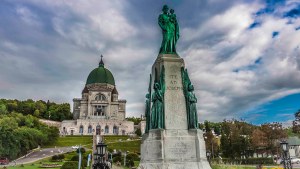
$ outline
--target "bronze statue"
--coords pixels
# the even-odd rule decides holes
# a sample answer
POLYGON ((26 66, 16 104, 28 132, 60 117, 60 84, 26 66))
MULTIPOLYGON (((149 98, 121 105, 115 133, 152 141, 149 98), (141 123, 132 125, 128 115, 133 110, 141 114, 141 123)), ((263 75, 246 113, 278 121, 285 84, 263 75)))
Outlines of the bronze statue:
POLYGON ((149 83, 148 94, 146 94, 146 98, 145 109, 146 122, 145 133, 148 133, 151 128, 151 87, 152 77, 150 74, 150 79, 149 83))
POLYGON ((183 88, 186 101, 187 118, 188 122, 188 128, 191 129, 197 129, 199 128, 197 110, 196 106, 197 100, 197 99, 194 93, 194 88, 189 78, 187 70, 182 67, 181 73, 182 75, 183 88))
POLYGON ((153 102, 151 110, 151 129, 163 129, 165 128, 165 124, 164 107, 164 94, 165 90, 164 77, 164 68, 163 66, 160 77, 160 81, 154 83, 154 91, 152 95, 152 102, 153 102))
POLYGON ((175 54, 176 52, 176 45, 177 41, 179 38, 179 28, 176 16, 173 9, 170 10, 170 14, 169 11, 169 7, 166 5, 164 5, 162 10, 163 12, 163 13, 159 15, 158 22, 159 25, 162 30, 163 38, 159 53, 166 54, 175 54))

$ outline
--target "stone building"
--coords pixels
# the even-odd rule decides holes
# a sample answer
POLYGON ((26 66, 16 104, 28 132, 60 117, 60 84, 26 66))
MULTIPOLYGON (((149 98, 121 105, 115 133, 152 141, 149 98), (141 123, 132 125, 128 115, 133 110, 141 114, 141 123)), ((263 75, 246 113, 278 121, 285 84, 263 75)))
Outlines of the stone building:
POLYGON ((63 135, 92 135, 96 134, 107 135, 126 135, 130 134, 134 132, 134 123, 126 120, 126 100, 118 99, 118 92, 116 87, 114 78, 112 74, 104 65, 102 57, 98 67, 91 71, 87 79, 86 84, 82 92, 82 97, 73 99, 73 120, 67 120, 63 121, 61 125, 60 132, 63 135))

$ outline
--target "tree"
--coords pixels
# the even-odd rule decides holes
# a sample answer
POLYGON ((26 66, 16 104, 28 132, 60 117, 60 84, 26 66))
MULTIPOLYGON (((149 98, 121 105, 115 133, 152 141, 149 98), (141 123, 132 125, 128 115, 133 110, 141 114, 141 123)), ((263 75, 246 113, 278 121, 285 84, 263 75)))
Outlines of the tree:
POLYGON ((265 133, 259 129, 256 129, 252 132, 251 137, 251 143, 253 150, 258 154, 259 152, 257 151, 261 150, 265 150, 266 146, 267 148, 268 143, 268 139, 265 133))
POLYGON ((283 129, 282 124, 277 122, 272 122, 274 123, 266 123, 261 125, 261 129, 266 135, 268 141, 267 144, 267 153, 276 154, 277 152, 278 144, 277 146, 277 141, 280 140, 287 138, 287 134, 286 130, 283 129))
POLYGON ((300 132, 300 110, 299 110, 293 115, 295 116, 295 120, 293 122, 293 126, 292 127, 293 133, 299 134, 300 132))
POLYGON ((7 114, 8 112, 6 108, 5 104, 0 104, 0 114, 7 114))

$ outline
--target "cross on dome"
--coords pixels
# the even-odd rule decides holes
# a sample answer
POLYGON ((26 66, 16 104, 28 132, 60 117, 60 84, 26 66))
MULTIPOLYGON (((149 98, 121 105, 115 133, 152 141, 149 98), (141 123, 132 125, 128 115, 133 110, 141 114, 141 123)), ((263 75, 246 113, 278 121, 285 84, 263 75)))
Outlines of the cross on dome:
POLYGON ((100 57, 101 57, 101 59, 99 63, 99 68, 100 66, 104 67, 103 57, 102 53, 100 57))

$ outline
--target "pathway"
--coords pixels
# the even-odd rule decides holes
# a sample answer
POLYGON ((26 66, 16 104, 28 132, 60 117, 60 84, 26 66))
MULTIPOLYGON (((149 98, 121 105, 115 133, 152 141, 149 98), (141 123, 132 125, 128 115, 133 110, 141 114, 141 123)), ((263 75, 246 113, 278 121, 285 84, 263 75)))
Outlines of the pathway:
POLYGON ((60 147, 56 148, 47 148, 34 151, 14 161, 11 161, 8 166, 12 166, 17 165, 31 163, 35 162, 44 158, 51 157, 51 156, 65 153, 74 151, 75 150, 70 147, 60 147))

